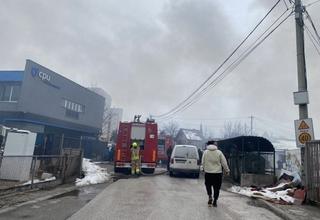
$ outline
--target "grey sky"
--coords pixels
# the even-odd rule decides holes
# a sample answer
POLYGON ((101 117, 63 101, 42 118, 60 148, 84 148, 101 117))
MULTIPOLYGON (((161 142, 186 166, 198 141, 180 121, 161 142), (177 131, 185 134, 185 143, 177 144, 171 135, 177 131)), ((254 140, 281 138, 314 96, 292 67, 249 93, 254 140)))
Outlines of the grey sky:
MULTIPOLYGON (((96 0, 92 1, 80 0, 63 0, 51 1, 31 0, 27 1, 17 0, 5 0, 1 2, 0 13, 1 38, 0 45, 0 69, 24 69, 25 59, 31 59, 85 86, 99 86, 106 90, 112 97, 115 106, 124 108, 126 120, 130 120, 134 114, 161 114, 169 110, 193 91, 224 59, 275 2, 268 0, 248 0, 240 1, 182 0, 144 0, 138 1, 96 0)), ((230 75, 192 107, 177 116, 179 124, 181 118, 196 119, 219 119, 220 118, 258 116, 266 121, 255 121, 255 126, 261 130, 268 130, 274 133, 293 137, 293 120, 298 117, 298 107, 293 105, 292 93, 297 90, 294 17, 291 17, 282 27, 247 59, 230 75)), ((318 97, 319 92, 319 62, 320 58, 306 36, 307 65, 310 96, 309 115, 313 118, 317 135, 320 116, 318 97)), ((217 135, 224 121, 218 120, 187 120, 184 125, 198 128, 201 121, 217 135)), ((319 14, 320 4, 316 4, 308 9, 319 30, 320 18, 319 14)), ((273 19, 286 8, 282 4, 273 15, 273 19)))

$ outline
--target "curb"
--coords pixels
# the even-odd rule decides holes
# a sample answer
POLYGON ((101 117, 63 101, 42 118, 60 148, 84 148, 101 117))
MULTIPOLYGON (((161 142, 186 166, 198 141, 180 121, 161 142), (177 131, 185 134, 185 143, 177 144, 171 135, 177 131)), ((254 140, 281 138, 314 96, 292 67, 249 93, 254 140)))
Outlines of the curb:
POLYGON ((296 220, 296 218, 291 217, 291 216, 282 210, 273 205, 266 201, 261 199, 253 199, 253 200, 257 206, 267 209, 274 213, 276 215, 284 219, 285 220, 296 220))
POLYGON ((17 204, 14 205, 9 207, 0 209, 0 214, 14 210, 22 206, 33 204, 42 201, 47 200, 60 195, 71 192, 76 190, 77 188, 76 186, 72 186, 60 192, 50 195, 42 197, 32 200, 24 202, 17 204))
POLYGON ((273 205, 269 202, 262 199, 249 197, 243 195, 230 191, 229 191, 227 187, 221 187, 221 189, 227 192, 235 194, 241 196, 246 197, 251 199, 257 207, 265 208, 266 209, 272 212, 279 217, 285 220, 296 220, 296 218, 292 217, 288 214, 282 210, 273 205))

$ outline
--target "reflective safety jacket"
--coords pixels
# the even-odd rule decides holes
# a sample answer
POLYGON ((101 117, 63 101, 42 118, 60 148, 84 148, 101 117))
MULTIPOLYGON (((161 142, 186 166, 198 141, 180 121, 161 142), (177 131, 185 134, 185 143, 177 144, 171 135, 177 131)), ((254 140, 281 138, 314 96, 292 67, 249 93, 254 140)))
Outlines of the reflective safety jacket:
POLYGON ((140 153, 140 148, 139 147, 135 148, 132 147, 131 152, 131 160, 139 160, 140 158, 139 151, 140 153))

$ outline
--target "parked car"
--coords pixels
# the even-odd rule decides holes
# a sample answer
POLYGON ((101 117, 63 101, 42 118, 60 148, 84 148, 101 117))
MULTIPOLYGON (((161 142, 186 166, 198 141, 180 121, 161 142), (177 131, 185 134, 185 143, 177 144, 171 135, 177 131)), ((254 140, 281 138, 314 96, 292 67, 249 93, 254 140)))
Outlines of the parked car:
POLYGON ((172 176, 177 173, 192 174, 195 178, 199 178, 200 170, 200 160, 197 147, 192 145, 175 145, 173 149, 172 154, 170 160, 170 165, 169 172, 170 176, 172 176))

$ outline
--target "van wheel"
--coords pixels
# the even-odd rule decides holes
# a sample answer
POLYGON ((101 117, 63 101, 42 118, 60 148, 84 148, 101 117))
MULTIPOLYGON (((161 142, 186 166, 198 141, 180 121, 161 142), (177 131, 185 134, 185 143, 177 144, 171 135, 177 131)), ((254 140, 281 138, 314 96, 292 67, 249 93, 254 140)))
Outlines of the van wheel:
POLYGON ((196 177, 198 179, 200 175, 200 173, 196 173, 193 175, 195 179, 196 177))
POLYGON ((172 177, 173 177, 173 172, 171 171, 169 171, 169 176, 172 177))

